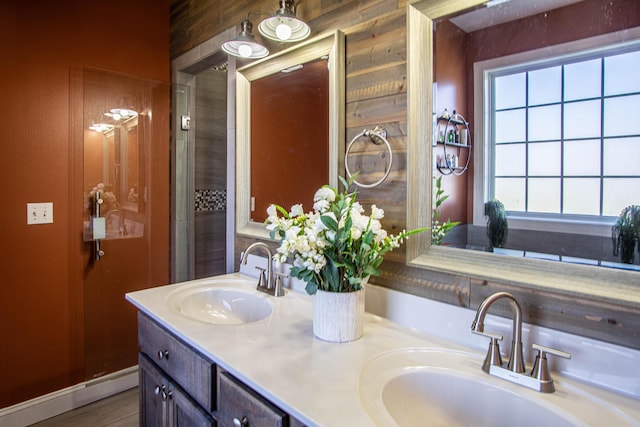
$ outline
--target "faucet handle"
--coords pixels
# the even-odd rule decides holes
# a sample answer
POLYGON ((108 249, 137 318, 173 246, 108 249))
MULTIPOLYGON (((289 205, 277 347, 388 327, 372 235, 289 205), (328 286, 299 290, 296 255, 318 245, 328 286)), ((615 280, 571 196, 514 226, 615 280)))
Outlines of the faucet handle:
POLYGON ((285 273, 283 273, 275 272, 274 296, 279 297, 279 296, 283 296, 285 295, 284 288, 282 283, 282 279, 290 277, 285 273))
POLYGON ((494 343, 495 341, 496 340, 503 340, 503 336, 502 335, 490 332, 472 330, 472 333, 490 338, 494 343))
POLYGON ((488 350, 482 366, 482 368, 485 372, 489 373, 491 369, 491 366, 502 366, 502 360, 498 341, 503 340, 503 336, 502 335, 490 332, 483 332, 472 330, 473 333, 490 338, 490 341, 488 350))
POLYGON ((257 288, 258 290, 262 289, 266 289, 268 285, 268 282, 265 273, 266 269, 259 266, 255 266, 255 269, 260 271, 260 273, 257 288))
POLYGON ((532 348, 538 351, 531 373, 531 376, 537 379, 542 383, 546 383, 546 387, 541 388, 541 391, 546 392, 553 392, 555 389, 548 364, 547 358, 547 354, 569 359, 571 358, 571 354, 563 351, 533 343, 532 348))

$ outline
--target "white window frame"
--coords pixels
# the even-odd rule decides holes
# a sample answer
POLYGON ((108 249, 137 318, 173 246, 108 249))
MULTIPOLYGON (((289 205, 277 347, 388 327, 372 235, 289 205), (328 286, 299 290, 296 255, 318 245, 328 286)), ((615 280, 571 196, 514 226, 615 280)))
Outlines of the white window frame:
MULTIPOLYGON (((491 140, 490 117, 491 111, 490 76, 498 70, 522 69, 524 65, 531 66, 561 61, 594 53, 640 46, 640 27, 571 42, 474 63, 474 169, 473 226, 485 226, 484 204, 492 193, 489 178, 493 170, 490 144, 484 143, 491 140)), ((509 212, 509 227, 515 229, 561 232, 567 233, 607 237, 611 235, 611 227, 616 219, 609 217, 587 217, 566 215, 561 219, 557 215, 533 214, 520 215, 509 212)))

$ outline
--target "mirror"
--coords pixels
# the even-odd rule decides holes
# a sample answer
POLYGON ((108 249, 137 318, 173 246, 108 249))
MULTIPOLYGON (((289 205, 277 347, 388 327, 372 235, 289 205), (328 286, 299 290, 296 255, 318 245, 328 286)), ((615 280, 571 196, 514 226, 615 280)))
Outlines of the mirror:
MULTIPOLYGON (((640 274, 632 271, 615 270, 540 260, 500 256, 485 252, 471 251, 431 245, 431 236, 419 235, 407 242, 407 258, 409 265, 503 283, 517 284, 534 288, 557 289, 585 295, 592 298, 618 302, 636 300, 640 297, 637 287, 640 274)), ((466 11, 484 6, 487 1, 471 0, 446 3, 426 0, 408 5, 408 39, 409 121, 408 130, 409 170, 407 194, 407 229, 430 225, 432 214, 432 170, 423 166, 434 164, 433 148, 430 142, 434 140, 435 121, 423 119, 434 115, 434 28, 442 18, 457 17, 466 11)), ((567 24, 567 33, 570 28, 584 33, 586 25, 582 22, 574 27, 567 24)), ((477 128, 473 130, 474 151, 478 145, 479 132, 477 128)), ((529 31, 518 30, 512 34, 520 34, 526 39, 531 39, 529 31)), ((472 76, 468 75, 465 80, 469 86, 466 93, 470 93, 473 86, 472 76)), ((485 112, 471 112, 477 121, 485 112)), ((609 23, 602 24, 602 31, 606 33, 609 23)), ((473 65, 466 65, 467 72, 473 69, 473 65)), ((627 30, 626 36, 632 36, 627 30)), ((554 50, 550 46, 545 50, 554 50)))
MULTIPOLYGON (((344 35, 339 30, 325 35, 321 35, 264 59, 254 62, 237 70, 236 78, 237 126, 236 175, 236 225, 238 234, 255 237, 268 238, 268 233, 263 223, 265 216, 257 210, 265 210, 270 203, 282 203, 287 210, 293 202, 300 203, 300 194, 311 198, 320 185, 328 183, 333 186, 337 185, 339 172, 344 168, 344 35), (313 75, 328 76, 328 97, 327 113, 316 115, 322 118, 319 126, 326 126, 326 131, 308 122, 312 117, 306 116, 306 127, 289 130, 290 136, 282 134, 292 107, 286 105, 283 99, 269 100, 254 97, 253 92, 266 94, 265 85, 290 83, 301 65, 313 75), (292 138, 299 141, 309 136, 304 133, 305 128, 312 130, 314 140, 318 142, 318 134, 326 136, 317 143, 327 144, 319 149, 328 156, 328 164, 323 166, 316 180, 309 179, 309 167, 317 165, 304 150, 303 143, 281 144, 283 138, 292 138), (273 200, 262 184, 274 185, 275 182, 295 183, 295 192, 282 201, 273 200), (283 163, 278 164, 284 155, 291 156, 288 161, 302 162, 305 155, 310 162, 305 168, 287 169, 283 163), (328 67, 328 72, 319 73, 312 70, 318 67, 328 67), (280 77, 283 70, 289 74, 284 80, 280 77), (282 126, 265 127, 265 123, 278 124, 282 126), (256 165, 256 159, 261 159, 265 164, 256 165), (257 111, 261 112, 258 120, 254 115, 257 111), (274 147, 266 147, 262 144, 274 144, 274 147), (266 105, 256 105, 260 101, 264 101, 266 105), (277 158, 268 158, 278 152, 277 158)), ((327 86, 327 82, 322 82, 315 88, 311 84, 310 92, 302 92, 300 96, 308 97, 321 87, 327 86)), ((303 205, 308 208, 311 200, 302 199, 303 205)))

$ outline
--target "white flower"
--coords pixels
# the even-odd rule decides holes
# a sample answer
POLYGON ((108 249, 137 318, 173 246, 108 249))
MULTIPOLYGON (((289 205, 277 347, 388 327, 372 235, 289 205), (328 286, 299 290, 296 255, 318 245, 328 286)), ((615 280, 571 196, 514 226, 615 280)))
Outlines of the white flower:
POLYGON ((357 240, 361 238, 362 234, 362 230, 357 227, 353 226, 350 231, 351 233, 351 237, 353 240, 357 240))
POLYGON ((380 208, 378 208, 374 203, 371 207, 372 214, 371 217, 372 219, 379 220, 383 218, 384 218, 384 210, 380 208))
POLYGON ((316 212, 320 212, 322 213, 326 212, 329 208, 331 203, 327 200, 318 200, 318 201, 314 203, 313 208, 316 212))
POLYGON ((356 212, 360 214, 364 212, 364 208, 362 206, 359 202, 354 202, 352 205, 352 216, 354 212, 356 212))
POLYGON ((319 189, 316 192, 314 196, 314 202, 320 201, 322 200, 327 201, 331 203, 331 202, 335 201, 336 195, 333 189, 329 187, 325 186, 324 186, 319 189))
POLYGON ((277 209, 275 205, 273 204, 271 204, 267 209, 267 211, 266 211, 269 218, 272 218, 277 217, 277 209))
POLYGON ((292 218, 304 215, 304 211, 302 205, 300 204, 296 204, 292 206, 291 209, 290 215, 292 218))

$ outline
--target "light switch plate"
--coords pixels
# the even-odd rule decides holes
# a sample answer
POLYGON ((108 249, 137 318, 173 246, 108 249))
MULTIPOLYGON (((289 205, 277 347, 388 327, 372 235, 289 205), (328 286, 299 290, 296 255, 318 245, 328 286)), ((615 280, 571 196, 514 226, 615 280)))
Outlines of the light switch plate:
POLYGON ((44 203, 27 203, 27 224, 31 225, 34 224, 42 224, 53 223, 53 202, 46 202, 44 203))

